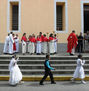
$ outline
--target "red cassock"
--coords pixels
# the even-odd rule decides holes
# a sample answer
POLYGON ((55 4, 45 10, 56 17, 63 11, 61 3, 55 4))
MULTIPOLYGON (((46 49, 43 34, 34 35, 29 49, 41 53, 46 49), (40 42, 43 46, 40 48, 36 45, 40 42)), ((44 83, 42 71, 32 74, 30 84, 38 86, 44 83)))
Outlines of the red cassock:
POLYGON ((48 38, 46 37, 44 37, 43 42, 48 42, 48 38))
POLYGON ((32 38, 33 37, 29 38, 29 41, 32 42, 32 38))
POLYGON ((13 50, 16 51, 16 43, 14 41, 13 46, 13 50))
POLYGON ((49 41, 54 40, 54 38, 53 37, 49 37, 49 41))
POLYGON ((21 42, 23 39, 26 43, 27 41, 27 39, 24 35, 21 39, 21 42))
POLYGON ((67 50, 68 53, 72 53, 71 52, 74 47, 76 48, 78 39, 77 38, 75 34, 76 33, 72 33, 68 36, 67 41, 68 41, 67 50))

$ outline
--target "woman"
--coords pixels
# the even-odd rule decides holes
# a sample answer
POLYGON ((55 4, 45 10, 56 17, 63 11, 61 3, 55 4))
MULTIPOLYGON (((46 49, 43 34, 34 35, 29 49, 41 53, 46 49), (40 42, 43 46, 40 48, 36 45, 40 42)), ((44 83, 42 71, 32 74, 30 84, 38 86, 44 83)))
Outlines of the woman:
POLYGON ((9 80, 9 84, 12 85, 18 85, 16 84, 21 83, 22 78, 22 74, 17 64, 18 58, 17 59, 15 54, 14 57, 13 55, 9 65, 10 76, 9 80))
POLYGON ((77 66, 72 79, 71 78, 72 82, 76 79, 74 78, 80 78, 81 79, 81 83, 85 84, 87 82, 84 81, 85 75, 83 65, 85 64, 85 60, 82 60, 82 55, 78 55, 77 64, 77 66))

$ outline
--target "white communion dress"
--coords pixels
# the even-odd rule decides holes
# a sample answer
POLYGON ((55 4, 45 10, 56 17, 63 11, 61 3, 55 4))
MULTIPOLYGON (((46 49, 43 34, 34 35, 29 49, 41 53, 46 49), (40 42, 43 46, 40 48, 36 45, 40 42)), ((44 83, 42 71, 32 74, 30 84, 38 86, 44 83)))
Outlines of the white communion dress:
POLYGON ((22 74, 17 64, 17 61, 19 61, 14 59, 16 58, 12 58, 9 65, 10 76, 9 81, 10 86, 11 85, 15 85, 19 83, 22 79, 22 74))
POLYGON ((83 65, 85 64, 85 60, 77 59, 77 66, 73 76, 75 78, 81 78, 81 79, 85 78, 85 75, 83 65))

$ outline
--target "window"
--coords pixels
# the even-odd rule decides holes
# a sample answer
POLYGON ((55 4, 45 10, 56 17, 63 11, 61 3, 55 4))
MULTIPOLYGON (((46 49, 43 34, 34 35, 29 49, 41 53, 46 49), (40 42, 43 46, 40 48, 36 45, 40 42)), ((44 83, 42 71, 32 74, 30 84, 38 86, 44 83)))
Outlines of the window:
POLYGON ((58 32, 62 33, 66 33, 68 29, 68 21, 67 8, 67 0, 55 0, 55 31, 58 32))
POLYGON ((7 22, 8 28, 8 32, 12 31, 15 32, 13 31, 17 32, 20 31, 20 25, 21 23, 20 18, 21 18, 20 14, 20 10, 21 6, 20 7, 21 3, 20 5, 20 0, 8 0, 8 24, 7 22))

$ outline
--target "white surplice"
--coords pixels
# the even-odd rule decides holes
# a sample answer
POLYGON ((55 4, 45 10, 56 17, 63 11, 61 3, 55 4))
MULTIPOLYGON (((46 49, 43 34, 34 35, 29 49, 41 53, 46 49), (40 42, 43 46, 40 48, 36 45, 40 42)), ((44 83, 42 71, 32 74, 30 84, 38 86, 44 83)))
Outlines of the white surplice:
POLYGON ((8 53, 9 51, 9 36, 7 36, 5 40, 4 48, 3 53, 8 53))
POLYGON ((22 53, 25 54, 26 52, 26 45, 27 45, 25 41, 23 39, 22 41, 22 53))
POLYGON ((77 66, 73 76, 75 78, 81 78, 81 79, 85 78, 85 75, 83 65, 85 64, 85 60, 77 59, 77 66))
POLYGON ((19 61, 14 59, 16 58, 12 58, 9 65, 10 76, 9 81, 10 86, 11 85, 15 85, 19 83, 22 79, 22 74, 17 64, 17 61, 19 61))
POLYGON ((39 41, 37 41, 36 48, 36 53, 41 53, 41 42, 39 41))
POLYGON ((9 37, 9 54, 13 54, 13 46, 14 40, 12 34, 10 34, 9 37))

